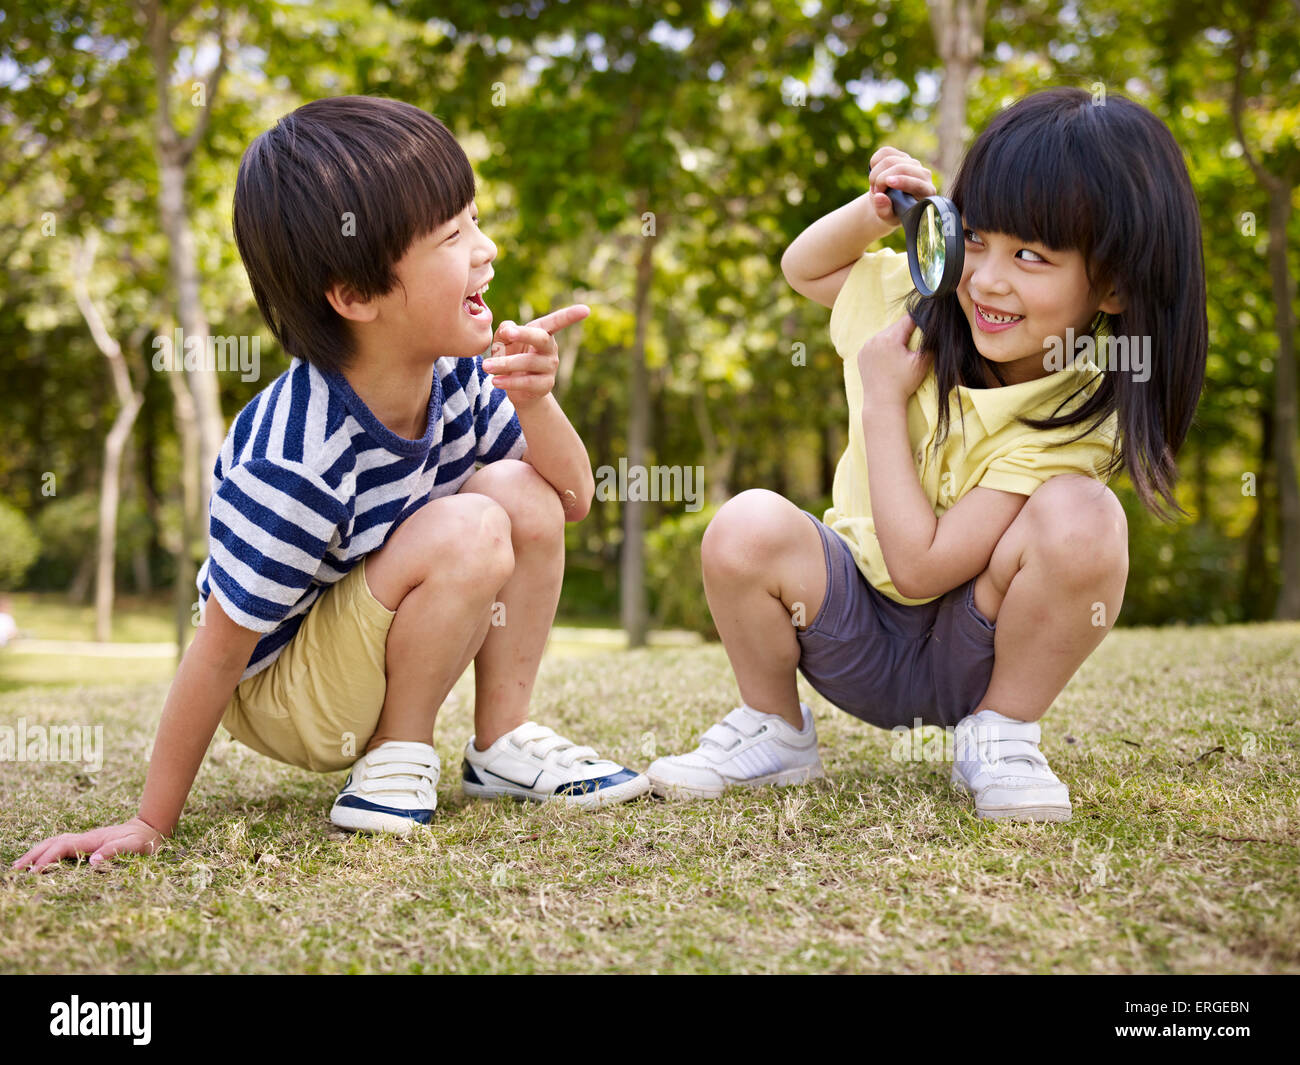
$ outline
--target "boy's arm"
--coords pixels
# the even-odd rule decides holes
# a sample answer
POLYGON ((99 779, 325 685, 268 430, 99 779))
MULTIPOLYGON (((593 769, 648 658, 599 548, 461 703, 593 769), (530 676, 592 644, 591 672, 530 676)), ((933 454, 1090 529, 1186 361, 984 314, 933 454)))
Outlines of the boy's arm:
POLYGON ((238 626, 227 617, 214 595, 209 596, 204 609, 204 621, 183 657, 166 698, 137 818, 82 834, 65 834, 42 841, 12 864, 38 871, 65 858, 90 853, 92 864, 125 853, 151 853, 174 830, 206 750, 261 634, 238 626))
POLYGON ((937 193, 930 173, 920 162, 887 145, 872 156, 868 192, 816 221, 795 239, 782 256, 781 266, 788 283, 801 294, 831 308, 852 267, 870 245, 894 230, 900 224, 884 188, 899 188, 919 199, 937 193))
POLYGON ((483 360, 483 368, 493 375, 493 386, 506 392, 514 406, 526 444, 523 457, 553 486, 563 502, 567 521, 579 521, 588 513, 595 489, 590 460, 581 439, 552 395, 558 363, 558 349, 553 333, 588 316, 589 308, 575 304, 521 326, 507 321, 499 326, 491 357, 483 360))
POLYGON ((974 488, 940 518, 936 516, 918 480, 907 429, 907 403, 928 369, 927 361, 906 346, 915 324, 908 315, 867 342, 858 357, 864 384, 863 420, 872 516, 886 566, 897 590, 907 598, 924 599, 941 595, 980 574, 987 567, 997 543, 1028 500, 1026 495, 981 487, 974 488))

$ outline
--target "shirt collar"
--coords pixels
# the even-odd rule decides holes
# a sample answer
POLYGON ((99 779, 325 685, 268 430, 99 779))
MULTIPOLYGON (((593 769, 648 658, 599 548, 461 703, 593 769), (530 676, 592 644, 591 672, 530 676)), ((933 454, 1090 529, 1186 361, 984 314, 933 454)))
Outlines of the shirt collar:
POLYGON ((1030 381, 993 388, 960 388, 962 402, 975 410, 989 436, 1024 416, 1043 418, 1051 416, 1063 402, 1074 408, 1083 398, 1069 399, 1082 385, 1088 395, 1100 382, 1100 374, 1094 362, 1082 357, 1070 366, 1030 381))

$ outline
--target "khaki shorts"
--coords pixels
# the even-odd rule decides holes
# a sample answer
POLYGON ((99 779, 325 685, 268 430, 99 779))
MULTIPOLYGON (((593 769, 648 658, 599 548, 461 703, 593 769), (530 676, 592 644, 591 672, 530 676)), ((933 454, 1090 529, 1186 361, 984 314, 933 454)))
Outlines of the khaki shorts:
POLYGON ((365 557, 346 576, 322 594, 309 610, 295 635, 270 666, 238 684, 221 722, 235 739, 270 758, 313 771, 326 772, 349 768, 364 750, 376 726, 386 693, 386 640, 395 611, 389 611, 374 596, 364 579, 365 557))

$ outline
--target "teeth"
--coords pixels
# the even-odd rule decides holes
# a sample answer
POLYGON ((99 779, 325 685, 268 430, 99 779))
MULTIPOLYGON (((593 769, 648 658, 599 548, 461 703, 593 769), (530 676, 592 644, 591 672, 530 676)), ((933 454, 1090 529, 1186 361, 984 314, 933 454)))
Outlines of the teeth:
POLYGON ((1004 315, 992 313, 981 307, 979 309, 982 316, 991 322, 1000 324, 1019 320, 1024 316, 1016 315, 1004 315))

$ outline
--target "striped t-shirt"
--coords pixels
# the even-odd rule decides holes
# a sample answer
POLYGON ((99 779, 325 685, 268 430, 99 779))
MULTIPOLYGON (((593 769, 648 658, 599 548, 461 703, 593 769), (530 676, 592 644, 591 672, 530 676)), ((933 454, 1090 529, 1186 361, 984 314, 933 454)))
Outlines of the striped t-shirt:
POLYGON ((366 555, 382 547, 398 525, 431 499, 455 494, 479 464, 520 457, 526 446, 513 405, 502 391, 491 387, 480 357, 439 359, 435 362, 425 435, 417 441, 398 436, 377 419, 341 374, 326 374, 299 358, 240 412, 227 434, 214 469, 214 486, 210 505, 209 554, 196 579, 202 602, 214 592, 224 611, 236 624, 265 634, 256 645, 241 681, 268 667, 290 641, 313 603, 366 555))

